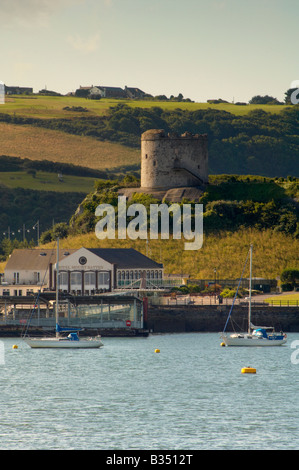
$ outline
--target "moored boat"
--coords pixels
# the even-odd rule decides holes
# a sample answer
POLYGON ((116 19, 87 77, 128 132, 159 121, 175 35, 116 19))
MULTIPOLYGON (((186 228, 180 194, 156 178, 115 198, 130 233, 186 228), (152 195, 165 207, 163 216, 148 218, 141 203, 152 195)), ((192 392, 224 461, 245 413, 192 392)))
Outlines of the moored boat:
POLYGON ((57 247, 56 280, 56 306, 55 310, 56 318, 56 336, 50 337, 52 336, 37 338, 33 338, 24 336, 24 341, 32 348, 59 348, 63 349, 70 348, 77 349, 81 348, 82 349, 99 348, 103 346, 100 336, 88 338, 80 338, 79 335, 80 328, 62 328, 59 324, 59 239, 57 239, 57 247), (68 336, 63 336, 62 333, 68 332, 68 336))
MULTIPOLYGON (((225 346, 243 346, 247 347, 258 346, 266 346, 271 347, 276 346, 280 346, 286 343, 287 339, 286 334, 282 333, 275 333, 274 328, 272 327, 254 327, 251 322, 251 317, 252 277, 252 255, 253 247, 251 243, 249 252, 250 258, 250 272, 249 295, 248 322, 248 333, 241 333, 225 334, 226 327, 234 306, 234 301, 225 325, 223 333, 221 334, 221 338, 225 346), (268 334, 267 330, 271 330, 268 334)), ((243 273, 247 262, 248 256, 247 257, 243 271, 243 273)), ((238 288, 236 294, 237 296, 238 288)))

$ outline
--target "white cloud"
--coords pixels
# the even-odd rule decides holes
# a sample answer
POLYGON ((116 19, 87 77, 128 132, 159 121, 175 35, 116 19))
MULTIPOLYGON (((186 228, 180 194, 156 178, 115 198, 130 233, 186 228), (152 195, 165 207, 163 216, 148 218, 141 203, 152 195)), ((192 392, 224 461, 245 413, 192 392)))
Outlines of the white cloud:
POLYGON ((60 11, 65 8, 85 2, 85 0, 0 0, 0 8, 1 26, 12 27, 16 25, 19 26, 28 27, 35 26, 44 27, 48 25, 50 17, 58 11, 60 11))
POLYGON ((70 35, 67 37, 67 41, 70 46, 77 51, 85 53, 90 53, 95 51, 98 49, 100 41, 100 35, 98 32, 86 38, 84 38, 78 34, 74 35, 70 35))

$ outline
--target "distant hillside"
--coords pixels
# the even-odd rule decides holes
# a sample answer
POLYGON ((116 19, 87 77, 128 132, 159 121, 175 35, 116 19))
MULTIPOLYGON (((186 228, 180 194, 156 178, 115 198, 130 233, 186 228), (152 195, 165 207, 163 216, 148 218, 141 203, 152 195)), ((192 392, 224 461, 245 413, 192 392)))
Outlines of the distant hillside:
MULTIPOLYGON (((84 199, 70 222, 68 236, 60 241, 63 247, 78 248, 82 246, 97 247, 132 247, 150 256, 158 262, 163 262, 166 273, 187 273, 191 278, 214 279, 214 270, 216 266, 218 279, 237 279, 240 275, 246 253, 250 243, 254 243, 254 276, 275 279, 284 269, 298 266, 299 262, 299 179, 273 179, 253 176, 217 175, 210 177, 210 183, 200 201, 204 206, 204 245, 199 251, 185 251, 183 246, 184 240, 149 240, 149 244, 144 240, 97 240, 94 230, 96 221, 94 211, 98 204, 105 202, 117 206, 117 189, 125 183, 134 184, 133 178, 128 178, 122 182, 113 181, 99 182, 96 190, 84 199)), ((138 195, 131 203, 138 202, 144 204, 149 210, 149 204, 159 202, 150 196, 138 195)))
MULTIPOLYGON (((164 264, 166 272, 179 274, 186 273, 192 278, 213 279, 216 266, 218 279, 235 279, 239 277, 250 242, 254 244, 254 256, 253 271, 255 277, 275 278, 280 275, 283 269, 299 267, 299 219, 298 215, 299 187, 299 178, 275 179, 254 176, 222 175, 210 176, 210 183, 199 202, 204 204, 204 245, 199 251, 184 251, 183 240, 143 240, 98 240, 95 235, 95 208, 101 203, 117 204, 118 189, 125 184, 130 185, 139 184, 133 177, 126 176, 124 181, 112 180, 99 180, 94 191, 77 199, 68 198, 70 223, 60 227, 56 226, 55 231, 50 229, 43 233, 41 239, 44 246, 55 246, 55 238, 60 231, 61 246, 66 248, 93 247, 132 247, 164 264)), ((33 196, 44 205, 44 220, 62 217, 63 204, 59 204, 59 195, 44 193, 44 199, 39 199, 41 192, 32 192, 31 197, 23 190, 4 193, 0 204, 4 204, 8 198, 18 204, 16 213, 21 223, 24 213, 31 213, 32 223, 37 217, 33 196)), ((149 204, 158 201, 146 195, 140 195, 132 202, 140 202, 149 208, 149 204)), ((3 253, 14 247, 6 243, 3 253)), ((6 226, 8 221, 1 219, 1 227, 6 226)))
POLYGON ((226 231, 235 232, 243 228, 270 230, 288 235, 294 239, 298 236, 298 200, 299 152, 299 106, 277 106, 221 104, 107 100, 94 101, 67 97, 43 97, 21 98, 11 97, 5 105, 1 105, 0 122, 0 153, 9 157, 0 157, 0 169, 2 185, 0 199, 1 208, 0 221, 1 232, 6 233, 8 226, 13 230, 24 224, 31 225, 41 219, 41 232, 51 227, 53 222, 68 222, 81 202, 81 213, 72 218, 72 226, 67 229, 72 233, 93 232, 95 223, 94 210, 98 201, 113 200, 116 194, 109 185, 109 179, 115 179, 114 188, 120 187, 120 180, 129 172, 137 176, 140 166, 140 134, 150 128, 163 128, 167 132, 177 132, 208 133, 209 148, 210 184, 202 199, 205 209, 205 230, 210 233, 226 231), (85 197, 92 189, 93 181, 99 178, 107 181, 108 187, 103 184, 102 189, 85 197), (64 187, 57 180, 57 172, 73 176, 64 187), (80 106, 87 109, 83 112, 73 111, 80 106), (263 175, 255 178, 241 175, 263 175), (45 175, 39 172, 49 172, 53 175, 45 175), (10 170, 19 173, 9 175, 10 170))
POLYGON ((157 100, 124 99, 106 98, 98 100, 90 100, 81 97, 65 96, 56 96, 34 95, 30 96, 20 95, 6 97, 5 104, 1 104, 1 113, 6 113, 17 117, 21 116, 26 117, 45 119, 69 119, 74 117, 93 116, 105 116, 111 107, 117 106, 120 104, 125 104, 133 108, 140 108, 149 109, 158 107, 166 111, 172 111, 177 109, 193 111, 212 109, 228 112, 237 116, 241 115, 245 115, 254 110, 259 109, 272 113, 278 113, 286 108, 286 105, 260 104, 255 104, 241 105, 230 103, 221 102, 216 104, 211 102, 201 103, 195 102, 164 100, 163 99, 157 100))
POLYGON ((139 149, 126 147, 118 143, 106 142, 84 134, 84 132, 76 134, 64 132, 59 128, 59 122, 56 124, 58 129, 49 129, 37 126, 43 122, 37 121, 36 125, 23 125, 12 123, 1 122, 1 114, 0 117, 0 154, 14 157, 25 158, 37 161, 45 160, 65 164, 71 164, 94 169, 104 171, 123 166, 133 166, 140 167, 140 153, 139 149))
MULTIPOLYGON (((12 189, 1 187, 0 196, 0 224, 1 230, 0 237, 0 241, 8 237, 8 227, 10 231, 11 238, 15 238, 19 240, 23 240, 23 225, 25 225, 25 235, 28 240, 34 239, 36 243, 37 233, 32 231, 32 227, 39 221, 40 227, 40 233, 52 227, 53 223, 64 222, 68 222, 80 202, 84 198, 85 194, 81 192, 71 192, 63 193, 55 191, 42 191, 19 188, 12 189), (26 232, 28 228, 31 232, 26 232)), ((1 247, 0 249, 0 257, 1 255, 1 247)))
POLYGON ((27 104, 14 102, 5 104, 0 115, 0 122, 13 127, 6 129, 15 134, 9 143, 9 132, 1 133, 0 146, 8 145, 4 153, 11 155, 8 148, 13 148, 13 155, 24 157, 41 159, 42 149, 47 153, 46 159, 75 163, 75 159, 80 165, 101 169, 130 165, 140 165, 140 134, 151 128, 163 128, 167 132, 176 132, 207 133, 209 145, 209 170, 211 174, 231 173, 236 174, 253 174, 274 177, 299 176, 299 106, 273 105, 258 105, 238 106, 230 104, 209 104, 169 102, 126 101, 116 100, 93 102, 89 100, 84 100, 86 111, 81 113, 66 111, 65 107, 74 108, 75 101, 78 105, 83 99, 59 97, 49 97, 42 106, 39 99, 27 100, 27 104), (51 132, 63 141, 62 145, 47 145, 47 138, 51 132), (31 147, 30 143, 37 133, 43 132, 43 144, 31 147), (21 130, 27 134, 18 140, 14 137, 21 130), (83 146, 78 147, 79 139, 85 139, 83 146), (40 156, 36 155, 36 147, 40 152, 40 156), (98 145, 98 150, 91 147, 98 145), (27 155, 30 148, 32 155, 27 155), (67 101, 69 106, 63 106, 67 101))

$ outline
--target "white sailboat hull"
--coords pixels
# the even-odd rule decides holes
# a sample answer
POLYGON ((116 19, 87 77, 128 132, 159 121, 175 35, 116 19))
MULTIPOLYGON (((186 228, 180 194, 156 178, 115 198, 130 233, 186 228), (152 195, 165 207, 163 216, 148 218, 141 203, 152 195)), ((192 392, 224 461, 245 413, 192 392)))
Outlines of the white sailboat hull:
POLYGON ((51 338, 45 337, 47 338, 25 338, 25 342, 32 348, 59 348, 64 349, 68 348, 77 349, 81 348, 82 349, 99 348, 103 346, 102 340, 96 338, 94 339, 81 339, 77 341, 73 341, 66 338, 51 338))
POLYGON ((242 335, 234 334, 236 335, 225 335, 221 336, 222 339, 226 346, 230 346, 259 347, 271 347, 280 346, 286 343, 287 340, 285 336, 281 339, 272 339, 260 337, 255 337, 251 335, 246 334, 242 335))

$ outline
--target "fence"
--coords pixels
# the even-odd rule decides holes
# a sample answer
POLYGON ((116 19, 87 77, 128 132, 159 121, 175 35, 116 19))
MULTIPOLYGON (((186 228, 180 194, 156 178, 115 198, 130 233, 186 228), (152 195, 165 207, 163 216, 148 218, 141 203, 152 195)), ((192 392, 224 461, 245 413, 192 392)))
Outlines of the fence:
MULTIPOLYGON (((149 297, 149 304, 152 305, 180 306, 197 305, 232 305, 234 299, 230 298, 219 298, 219 296, 178 296, 174 297, 164 296, 157 296, 149 297)), ((257 306, 282 307, 299 307, 299 299, 291 300, 288 299, 284 300, 279 299, 271 300, 254 300, 253 298, 251 303, 253 307, 257 306)), ((248 299, 241 298, 237 298, 234 303, 241 306, 248 307, 249 303, 248 299)))

